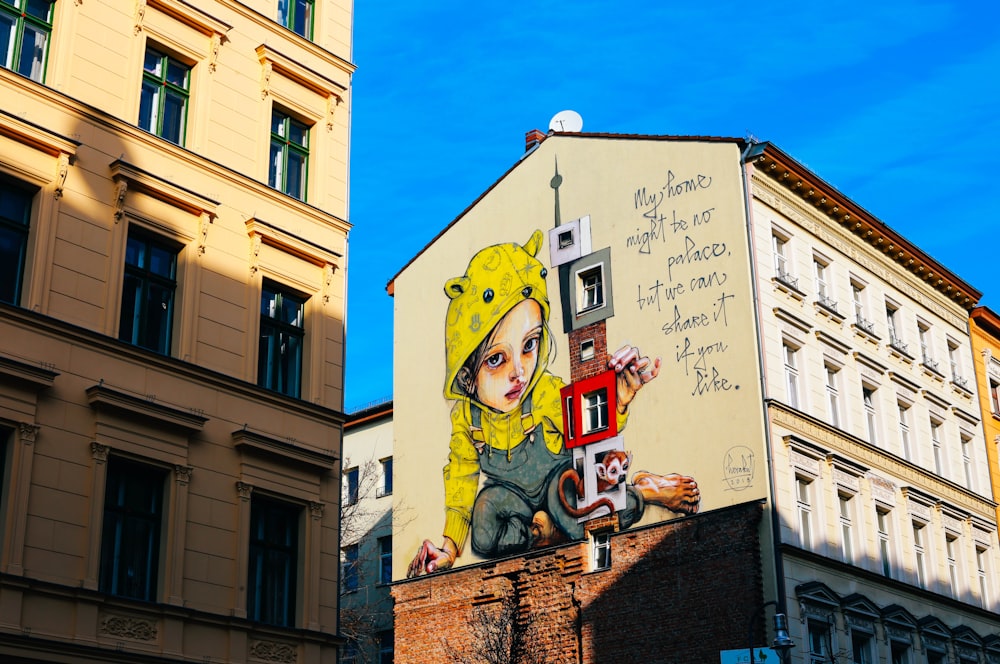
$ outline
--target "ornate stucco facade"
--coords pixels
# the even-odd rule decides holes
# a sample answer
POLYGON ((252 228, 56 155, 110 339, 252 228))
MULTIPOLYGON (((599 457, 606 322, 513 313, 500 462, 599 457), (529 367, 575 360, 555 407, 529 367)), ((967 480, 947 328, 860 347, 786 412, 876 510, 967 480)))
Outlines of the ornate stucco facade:
POLYGON ((11 26, 9 56, 0 71, 0 229, 4 265, 0 301, 0 659, 29 662, 332 661, 338 653, 339 509, 347 232, 347 168, 350 110, 351 3, 330 0, 300 3, 153 0, 125 3, 61 0, 0 6, 11 26))
POLYGON ((975 375, 982 414, 993 501, 1000 499, 1000 461, 998 461, 998 445, 1000 445, 1000 316, 988 307, 978 307, 972 310, 970 318, 970 329, 975 369, 975 375))

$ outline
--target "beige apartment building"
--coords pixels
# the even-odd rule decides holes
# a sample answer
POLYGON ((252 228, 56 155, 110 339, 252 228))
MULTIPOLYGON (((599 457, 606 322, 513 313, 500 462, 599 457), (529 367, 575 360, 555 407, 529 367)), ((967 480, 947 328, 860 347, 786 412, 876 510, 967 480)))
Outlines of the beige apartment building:
POLYGON ((215 1, 3 0, 0 17, 0 280, 0 660, 22 662, 321 662, 337 658, 340 458, 342 416, 351 58, 351 3, 338 0, 215 1))

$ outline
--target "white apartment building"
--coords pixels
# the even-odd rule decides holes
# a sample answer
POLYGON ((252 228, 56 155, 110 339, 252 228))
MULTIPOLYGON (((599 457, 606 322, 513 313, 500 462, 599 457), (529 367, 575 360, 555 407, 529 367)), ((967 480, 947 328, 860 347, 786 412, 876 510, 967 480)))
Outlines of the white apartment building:
POLYGON ((998 550, 997 528, 968 327, 968 314, 980 294, 884 224, 769 143, 751 146, 746 160, 766 403, 779 544, 778 560, 792 632, 804 661, 908 664, 1000 662, 1000 638, 979 636, 996 631, 998 550))

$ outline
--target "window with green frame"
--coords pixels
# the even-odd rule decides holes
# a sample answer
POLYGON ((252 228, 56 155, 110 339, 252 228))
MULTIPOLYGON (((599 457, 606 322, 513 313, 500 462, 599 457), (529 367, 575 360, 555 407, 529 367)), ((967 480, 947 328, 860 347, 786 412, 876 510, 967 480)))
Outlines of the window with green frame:
POLYGON ((294 119, 278 110, 274 110, 272 114, 268 185, 300 200, 305 200, 309 146, 309 126, 294 119))
POLYGON ((2 66, 38 82, 44 82, 45 69, 52 24, 54 2, 50 0, 0 0, 0 51, 3 55, 2 66))
POLYGON ((279 0, 278 6, 279 22, 287 28, 308 39, 312 39, 314 6, 314 0, 279 0))
POLYGON ((139 116, 139 127, 179 145, 183 145, 186 126, 186 117, 189 95, 190 67, 175 59, 148 46, 145 53, 139 116))

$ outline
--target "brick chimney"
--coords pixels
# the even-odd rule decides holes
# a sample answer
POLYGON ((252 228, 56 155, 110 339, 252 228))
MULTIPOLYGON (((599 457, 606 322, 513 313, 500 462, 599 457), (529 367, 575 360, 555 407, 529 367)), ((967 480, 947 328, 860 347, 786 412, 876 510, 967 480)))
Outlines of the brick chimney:
POLYGON ((537 128, 526 132, 525 141, 526 141, 525 148, 525 152, 528 152, 542 142, 547 135, 537 128))

